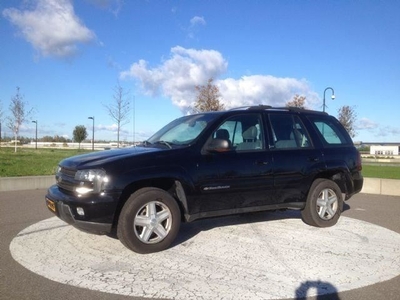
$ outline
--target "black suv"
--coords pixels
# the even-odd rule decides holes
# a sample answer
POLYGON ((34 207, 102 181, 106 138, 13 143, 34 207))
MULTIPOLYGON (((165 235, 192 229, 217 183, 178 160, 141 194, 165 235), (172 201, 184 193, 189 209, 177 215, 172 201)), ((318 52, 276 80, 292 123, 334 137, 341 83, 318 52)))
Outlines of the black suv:
POLYGON ((49 188, 46 198, 47 207, 64 221, 82 230, 100 234, 116 233, 121 242, 128 248, 139 253, 148 253, 163 250, 169 247, 177 235, 182 221, 189 222, 201 218, 268 210, 285 209, 299 209, 304 222, 312 226, 325 227, 335 225, 343 209, 343 202, 362 189, 361 158, 346 130, 335 118, 325 113, 295 108, 275 108, 268 106, 255 106, 216 112, 203 113, 181 117, 168 124, 146 141, 136 147, 96 152, 68 158, 60 162, 56 175, 57 184, 49 188))

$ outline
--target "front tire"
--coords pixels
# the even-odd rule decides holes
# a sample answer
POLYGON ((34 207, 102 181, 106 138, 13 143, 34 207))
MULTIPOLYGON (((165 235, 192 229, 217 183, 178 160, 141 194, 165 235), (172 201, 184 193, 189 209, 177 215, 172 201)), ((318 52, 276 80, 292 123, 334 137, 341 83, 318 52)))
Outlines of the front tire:
POLYGON ((334 181, 326 179, 316 179, 311 186, 307 199, 306 206, 301 212, 302 220, 307 224, 318 227, 329 227, 336 224, 340 216, 343 209, 343 204, 342 193, 338 185, 334 181))
POLYGON ((149 253, 161 251, 167 249, 175 239, 178 233, 181 221, 181 216, 179 207, 175 199, 164 190, 156 188, 143 188, 132 194, 122 208, 118 223, 117 232, 118 237, 122 243, 131 250, 138 253, 149 253))

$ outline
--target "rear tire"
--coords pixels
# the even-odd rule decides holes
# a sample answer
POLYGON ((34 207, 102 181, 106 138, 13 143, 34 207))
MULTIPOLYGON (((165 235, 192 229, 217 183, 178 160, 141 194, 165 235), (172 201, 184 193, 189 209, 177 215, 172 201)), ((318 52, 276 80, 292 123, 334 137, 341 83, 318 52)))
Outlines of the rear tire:
POLYGON ((343 209, 343 204, 342 193, 338 185, 334 181, 326 179, 316 179, 311 186, 307 199, 306 206, 301 212, 302 220, 307 224, 318 227, 329 227, 336 224, 340 216, 343 209))
POLYGON ((178 233, 181 221, 181 216, 179 207, 175 199, 164 190, 156 188, 143 188, 132 194, 122 208, 118 222, 117 235, 123 245, 137 253, 149 253, 161 251, 167 249, 175 239, 178 233))

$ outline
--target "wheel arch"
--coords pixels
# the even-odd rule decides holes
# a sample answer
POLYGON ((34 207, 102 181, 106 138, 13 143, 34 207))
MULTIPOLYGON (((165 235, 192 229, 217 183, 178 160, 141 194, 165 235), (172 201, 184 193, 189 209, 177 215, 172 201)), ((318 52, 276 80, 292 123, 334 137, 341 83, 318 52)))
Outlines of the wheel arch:
POLYGON ((117 225, 120 214, 123 207, 131 195, 142 188, 153 187, 161 189, 169 193, 176 201, 179 207, 181 213, 181 217, 182 221, 186 220, 186 216, 188 213, 188 206, 186 198, 186 192, 184 186, 189 186, 182 179, 174 177, 154 177, 152 178, 144 178, 140 180, 134 181, 127 184, 123 190, 119 199, 117 207, 114 215, 113 224, 113 228, 115 229, 117 225))
POLYGON ((352 193, 354 189, 353 183, 351 179, 351 173, 345 162, 341 161, 332 161, 327 163, 327 168, 324 172, 318 173, 314 179, 315 180, 319 178, 328 179, 334 181, 339 187, 342 192, 345 196, 346 200, 348 199, 348 195, 352 193))

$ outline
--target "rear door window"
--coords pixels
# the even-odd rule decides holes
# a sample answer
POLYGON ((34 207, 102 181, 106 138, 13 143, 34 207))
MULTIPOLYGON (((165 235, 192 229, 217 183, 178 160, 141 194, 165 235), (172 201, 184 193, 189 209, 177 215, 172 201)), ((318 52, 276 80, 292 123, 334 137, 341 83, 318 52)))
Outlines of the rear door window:
POLYGON ((307 148, 311 147, 310 139, 308 134, 303 124, 298 116, 290 114, 273 114, 272 112, 269 116, 273 139, 273 145, 275 149, 288 149, 307 148))

